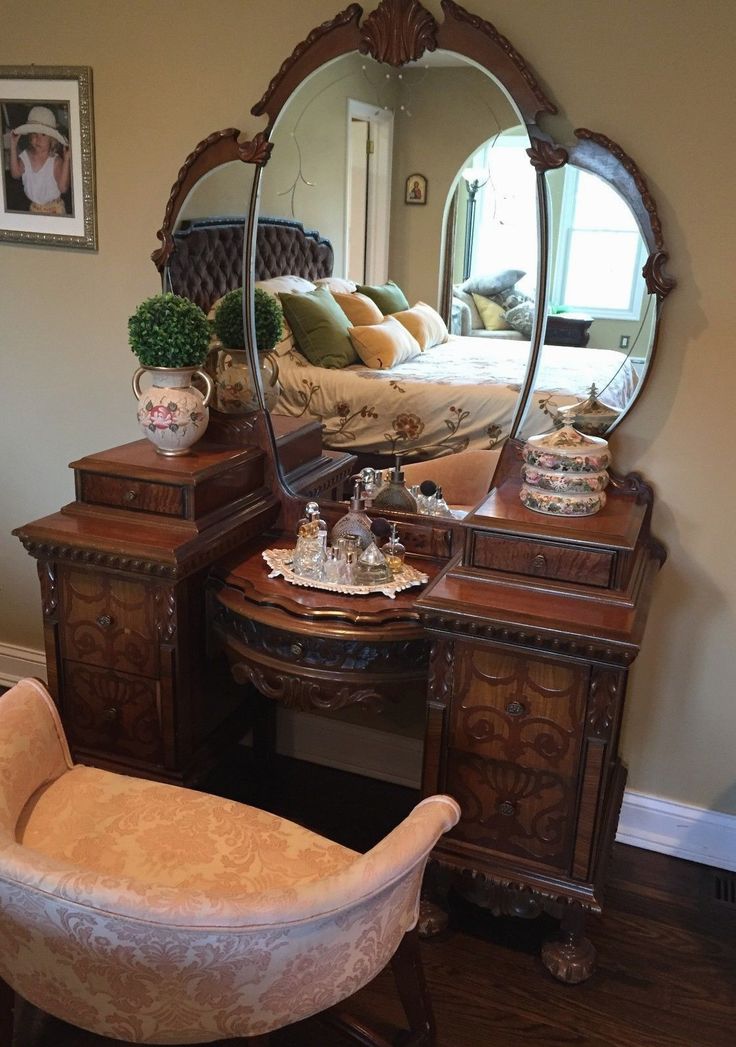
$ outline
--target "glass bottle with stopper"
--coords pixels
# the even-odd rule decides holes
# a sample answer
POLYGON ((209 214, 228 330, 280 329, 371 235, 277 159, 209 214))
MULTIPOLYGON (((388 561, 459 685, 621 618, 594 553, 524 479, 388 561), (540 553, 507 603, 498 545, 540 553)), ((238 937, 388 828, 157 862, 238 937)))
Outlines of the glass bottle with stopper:
POLYGON ((390 474, 388 481, 375 495, 373 499, 373 507, 378 508, 390 508, 413 513, 417 513, 417 502, 406 486, 403 472, 401 468, 401 455, 396 455, 395 464, 390 474))
POLYGON ((354 478, 354 488, 348 512, 335 523, 331 533, 331 542, 337 545, 337 540, 341 537, 348 534, 356 535, 360 542, 361 549, 365 549, 372 541, 371 522, 365 511, 361 476, 354 478))
POLYGON ((393 574, 384 554, 374 541, 372 541, 360 555, 357 562, 356 577, 357 583, 363 585, 375 585, 392 580, 393 574))
POLYGON ((394 576, 401 571, 404 563, 406 552, 404 545, 399 541, 397 533, 397 525, 394 521, 390 526, 390 538, 382 548, 383 553, 394 576))
POLYGON ((327 539, 327 525, 321 518, 318 503, 311 501, 305 507, 305 516, 298 522, 296 543, 292 565, 294 573, 303 577, 317 579, 321 578, 326 557, 327 539))

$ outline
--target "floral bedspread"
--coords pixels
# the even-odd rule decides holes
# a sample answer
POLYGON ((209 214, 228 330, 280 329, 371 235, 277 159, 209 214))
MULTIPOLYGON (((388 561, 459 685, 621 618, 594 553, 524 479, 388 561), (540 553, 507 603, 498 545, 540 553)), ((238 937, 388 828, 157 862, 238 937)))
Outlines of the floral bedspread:
MULTIPOLYGON (((342 369, 327 369, 313 366, 294 348, 278 358, 280 393, 274 412, 294 417, 319 418, 323 423, 325 447, 357 453, 392 454, 400 452, 410 458, 496 446, 507 438, 527 364, 529 342, 452 336, 449 341, 424 351, 420 357, 389 370, 374 370, 358 364, 342 369)), ((534 396, 533 416, 525 422, 525 437, 551 429, 550 409, 585 399, 592 383, 605 390, 604 400, 615 407, 626 405, 638 381, 633 367, 620 352, 545 345, 534 396)))

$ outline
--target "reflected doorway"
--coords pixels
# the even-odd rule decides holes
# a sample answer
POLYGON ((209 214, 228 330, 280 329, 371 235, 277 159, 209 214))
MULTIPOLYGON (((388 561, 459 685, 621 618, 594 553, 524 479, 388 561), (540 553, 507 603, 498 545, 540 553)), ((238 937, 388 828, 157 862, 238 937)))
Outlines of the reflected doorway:
POLYGON ((388 280, 388 258, 390 231, 391 176, 393 138, 393 112, 349 98, 348 103, 345 254, 346 268, 345 277, 358 283, 380 284, 388 280))

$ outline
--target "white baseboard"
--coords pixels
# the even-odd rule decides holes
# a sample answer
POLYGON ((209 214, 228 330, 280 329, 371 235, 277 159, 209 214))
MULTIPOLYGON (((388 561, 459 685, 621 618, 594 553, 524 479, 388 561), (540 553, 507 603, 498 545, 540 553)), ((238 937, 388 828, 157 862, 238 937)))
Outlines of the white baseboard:
POLYGON ((420 739, 402 736, 389 732, 295 711, 279 707, 277 725, 277 751, 281 754, 413 788, 420 788, 421 779, 423 744, 420 739))
POLYGON ((624 797, 616 840, 633 846, 651 850, 727 870, 736 871, 736 815, 715 812, 680 803, 676 803, 627 790, 624 797))
MULTIPOLYGON (((388 732, 279 708, 277 749, 282 754, 414 788, 419 787, 422 762, 422 742, 418 739, 405 737, 388 732)), ((715 812, 626 790, 616 839, 623 843, 731 871, 736 871, 736 815, 715 812)), ((44 652, 0 643, 0 685, 10 686, 26 675, 47 679, 44 652)))
POLYGON ((46 664, 44 652, 28 648, 0 643, 0 685, 10 687, 24 677, 37 677, 46 680, 46 664))

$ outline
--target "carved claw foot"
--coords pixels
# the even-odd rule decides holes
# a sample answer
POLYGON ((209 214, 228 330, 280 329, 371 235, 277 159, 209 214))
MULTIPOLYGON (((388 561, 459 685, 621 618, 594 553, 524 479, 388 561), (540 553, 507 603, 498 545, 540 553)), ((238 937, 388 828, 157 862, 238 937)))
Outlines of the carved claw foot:
POLYGON ((549 940, 543 944, 541 954, 542 962, 554 977, 569 984, 578 984, 588 979, 594 972, 596 965, 596 949, 588 938, 582 938, 574 943, 569 940, 557 939, 549 940))
POLYGON ((543 943, 541 955, 542 961, 554 977, 569 984, 578 984, 588 979, 593 973, 596 967, 596 951, 589 939, 584 936, 584 915, 579 906, 570 905, 563 915, 559 935, 543 943))
POLYGON ((419 937, 423 939, 430 938, 439 935, 447 929, 449 918, 445 910, 434 903, 422 898, 420 902, 419 916, 417 925, 419 937))

